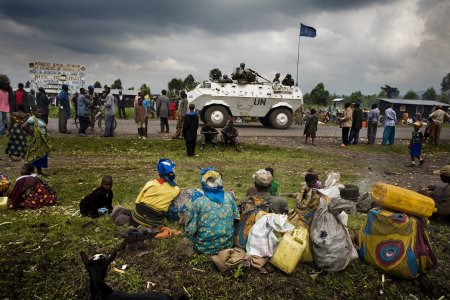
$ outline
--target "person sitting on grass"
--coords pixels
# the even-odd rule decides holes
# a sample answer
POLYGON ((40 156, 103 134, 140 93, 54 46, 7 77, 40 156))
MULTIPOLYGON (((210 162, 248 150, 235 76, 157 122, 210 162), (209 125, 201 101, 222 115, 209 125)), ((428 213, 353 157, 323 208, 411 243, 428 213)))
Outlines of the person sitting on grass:
MULTIPOLYGON (((280 184, 277 180, 273 179, 270 186, 268 190, 269 194, 273 196, 278 196, 278 189, 280 185, 280 184)), ((253 186, 248 189, 245 196, 252 196, 256 195, 257 191, 256 187, 253 186)), ((274 169, 270 167, 265 168, 265 170, 269 172, 273 178, 274 174, 274 169)))
POLYGON ((113 181, 111 176, 103 176, 102 181, 100 187, 96 188, 93 192, 83 198, 80 203, 80 212, 82 216, 88 216, 86 217, 96 218, 106 213, 111 214, 113 209, 112 203, 113 195, 112 189, 113 181))
POLYGON ((296 205, 294 211, 291 212, 288 219, 290 223, 297 227, 300 226, 304 227, 308 229, 312 222, 316 211, 320 203, 320 198, 329 203, 330 202, 330 198, 320 193, 317 188, 318 184, 318 175, 311 173, 307 173, 305 176, 305 185, 297 192, 290 195, 296 198, 296 205))
POLYGON ((222 175, 211 167, 209 168, 201 169, 200 177, 200 181, 203 191, 203 195, 195 199, 187 208, 187 216, 185 224, 185 229, 189 238, 193 243, 195 251, 199 253, 213 254, 225 249, 232 248, 233 244, 234 222, 239 219, 239 214, 235 200, 232 194, 223 190, 222 181, 222 175))
POLYGON ((264 168, 255 172, 252 176, 254 183, 254 187, 248 189, 245 198, 240 201, 238 205, 241 216, 241 220, 236 224, 234 236, 236 246, 245 250, 249 232, 257 220, 262 216, 269 213, 285 214, 288 213, 288 207, 287 202, 283 197, 272 196, 269 192, 273 179, 272 174, 264 168))
POLYGON ((221 130, 222 140, 224 148, 225 148, 227 144, 234 144, 237 152, 241 152, 240 147, 239 139, 238 136, 238 132, 236 128, 233 127, 234 123, 232 119, 231 118, 228 122, 226 127, 225 127, 221 130))
POLYGON ((57 202, 57 198, 54 192, 51 188, 49 184, 33 173, 35 168, 31 163, 27 163, 22 166, 20 174, 22 175, 16 179, 13 189, 10 194, 8 207, 12 209, 20 209, 27 208, 34 209, 53 205, 57 202))
POLYGON ((131 215, 132 216, 131 225, 137 226, 142 225, 148 227, 155 225, 161 225, 164 220, 164 215, 167 211, 172 201, 177 197, 180 192, 180 188, 176 184, 174 180, 176 176, 174 171, 175 165, 170 159, 163 158, 158 161, 157 168, 159 178, 147 182, 139 194, 135 202, 136 206, 131 215))
POLYGON ((424 161, 421 156, 421 151, 424 139, 424 135, 423 134, 420 130, 421 124, 420 122, 416 122, 415 124, 414 122, 414 129, 412 133, 412 137, 410 141, 409 148, 410 152, 411 162, 408 166, 409 167, 414 167, 415 165, 415 158, 419 158, 419 166, 423 165, 424 161))
POLYGON ((214 148, 217 149, 217 139, 218 133, 216 129, 212 126, 210 121, 206 121, 206 124, 202 126, 200 133, 201 135, 201 144, 200 148, 201 150, 205 149, 206 141, 211 142, 214 148))
POLYGON ((433 185, 428 186, 426 190, 425 189, 418 192, 434 199, 436 210, 431 217, 437 217, 445 220, 450 222, 450 164, 449 164, 436 171, 433 172, 434 174, 439 175, 441 180, 443 184, 437 185, 439 186, 433 185))

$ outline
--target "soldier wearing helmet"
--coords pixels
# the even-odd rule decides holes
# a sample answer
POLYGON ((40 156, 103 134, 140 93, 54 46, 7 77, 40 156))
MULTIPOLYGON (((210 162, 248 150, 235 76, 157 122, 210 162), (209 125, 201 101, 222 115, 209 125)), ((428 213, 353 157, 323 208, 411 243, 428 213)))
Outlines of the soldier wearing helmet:
POLYGON ((294 85, 294 81, 291 77, 291 75, 289 72, 284 79, 283 78, 282 85, 293 87, 292 86, 294 85))
POLYGON ((273 78, 273 83, 280 83, 280 73, 276 73, 275 76, 274 80, 273 78))

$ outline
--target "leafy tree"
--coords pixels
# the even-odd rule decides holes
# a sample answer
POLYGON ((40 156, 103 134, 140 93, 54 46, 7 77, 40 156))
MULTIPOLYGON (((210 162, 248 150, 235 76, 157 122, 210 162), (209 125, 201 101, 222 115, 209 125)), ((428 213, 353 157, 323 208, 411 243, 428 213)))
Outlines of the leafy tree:
POLYGON ((361 92, 362 91, 356 91, 352 92, 352 93, 348 99, 350 101, 353 103, 358 102, 356 101, 362 102, 362 101, 364 97, 361 92))
POLYGON ((390 85, 386 85, 383 87, 381 87, 381 91, 382 89, 386 94, 386 95, 389 99, 393 99, 398 97, 400 92, 399 92, 398 88, 389 86, 390 85))
POLYGON ((441 90, 442 92, 446 92, 446 91, 450 90, 450 73, 448 73, 442 80, 441 86, 441 90))
POLYGON ((115 80, 113 84, 111 85, 111 89, 123 89, 122 87, 122 83, 120 79, 120 78, 116 80, 115 80))
POLYGON ((168 83, 168 90, 173 92, 178 95, 178 92, 183 89, 183 81, 180 79, 174 78, 169 82, 168 83))
POLYGON ((450 99, 449 95, 450 91, 445 91, 447 92, 442 92, 441 94, 440 101, 444 103, 450 103, 450 99))
POLYGON ((102 86, 100 82, 99 81, 95 81, 94 86, 94 88, 101 88, 102 86))
POLYGON ((30 88, 31 82, 29 81, 28 80, 25 84, 25 88, 30 88))
POLYGON ((147 86, 144 82, 139 89, 144 95, 144 96, 147 95, 151 95, 151 91, 150 86, 147 86))
POLYGON ((134 89, 133 85, 132 87, 129 87, 128 90, 134 90, 134 89))
POLYGON ((311 95, 309 93, 305 93, 303 96, 303 102, 306 104, 311 104, 312 100, 311 99, 311 95))
POLYGON ((435 87, 429 87, 422 96, 422 99, 425 100, 436 100, 437 96, 436 92, 434 88, 435 87))
POLYGON ((193 89, 194 87, 195 89, 195 80, 193 76, 194 75, 189 74, 184 80, 183 84, 184 88, 184 89, 188 90, 188 91, 193 89))
POLYGON ((213 68, 215 69, 210 70, 209 75, 209 79, 212 81, 218 81, 222 76, 222 72, 217 68, 213 68))
POLYGON ((377 96, 379 98, 387 98, 387 95, 385 91, 383 90, 381 90, 377 96))
POLYGON ((314 103, 318 105, 326 105, 329 98, 329 93, 326 89, 325 91, 324 85, 323 83, 319 83, 311 92, 311 99, 312 103, 314 103))
POLYGON ((419 97, 413 90, 409 90, 404 96, 403 99, 407 99, 418 100, 419 98, 419 97))

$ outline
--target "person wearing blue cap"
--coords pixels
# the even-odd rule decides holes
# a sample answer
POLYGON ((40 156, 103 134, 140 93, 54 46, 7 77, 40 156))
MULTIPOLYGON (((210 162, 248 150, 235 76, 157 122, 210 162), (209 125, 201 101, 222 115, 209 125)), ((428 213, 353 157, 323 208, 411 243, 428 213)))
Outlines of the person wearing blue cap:
POLYGON ((168 210, 171 203, 180 194, 180 189, 174 181, 176 176, 174 171, 175 165, 170 159, 162 158, 158 161, 157 170, 160 177, 151 181, 147 182, 139 194, 135 201, 136 206, 131 212, 130 224, 134 226, 142 225, 148 227, 157 226, 162 224, 164 220, 164 215, 168 210))
POLYGON ((68 90, 69 88, 67 84, 62 84, 61 88, 63 89, 61 91, 56 98, 56 104, 59 108, 59 132, 65 134, 70 134, 70 131, 67 130, 67 121, 69 117, 70 119, 70 104, 68 90))
POLYGON ((360 103, 361 102, 357 101, 354 103, 354 107, 352 115, 352 124, 349 137, 348 143, 351 144, 355 145, 359 143, 359 134, 362 127, 362 117, 363 113, 361 109, 360 108, 360 103))

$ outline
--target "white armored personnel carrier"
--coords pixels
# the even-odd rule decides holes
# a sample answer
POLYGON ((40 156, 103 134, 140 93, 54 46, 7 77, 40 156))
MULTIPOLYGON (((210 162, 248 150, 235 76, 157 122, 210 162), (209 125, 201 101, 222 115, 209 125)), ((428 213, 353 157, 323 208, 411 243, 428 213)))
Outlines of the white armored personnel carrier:
POLYGON ((203 122, 210 121, 213 126, 218 127, 224 127, 230 117, 257 117, 264 126, 280 129, 286 129, 291 125, 294 112, 303 105, 303 96, 301 90, 296 86, 285 86, 278 83, 265 82, 263 83, 249 83, 246 81, 235 81, 231 83, 226 83, 205 81, 201 83, 193 90, 187 93, 189 103, 194 103, 196 108, 200 113, 200 117, 203 122))

